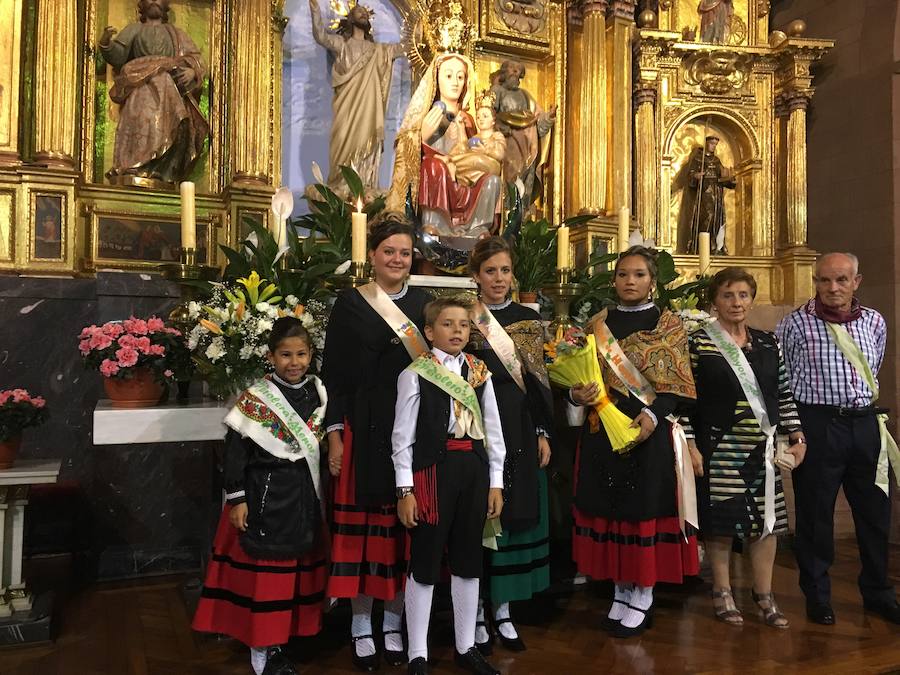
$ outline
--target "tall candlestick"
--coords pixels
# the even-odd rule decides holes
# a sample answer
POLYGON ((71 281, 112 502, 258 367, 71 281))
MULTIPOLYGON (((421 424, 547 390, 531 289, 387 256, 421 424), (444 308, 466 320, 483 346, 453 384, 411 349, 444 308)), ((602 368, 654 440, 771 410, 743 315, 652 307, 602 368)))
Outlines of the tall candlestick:
POLYGON ((562 225, 557 228, 557 269, 569 269, 569 227, 562 225))
POLYGON ((622 206, 619 211, 618 224, 618 240, 619 252, 623 252, 629 248, 630 216, 630 212, 628 206, 622 206))
POLYGON ((703 275, 707 273, 710 266, 710 232, 700 232, 698 239, 699 267, 699 274, 703 275))
POLYGON ((196 249, 196 244, 195 195, 195 186, 193 182, 184 181, 180 185, 181 207, 181 246, 185 249, 196 249))
POLYGON ((367 214, 362 210, 363 206, 362 199, 359 198, 357 204, 357 210, 351 214, 351 258, 352 262, 361 263, 365 262, 367 226, 367 214))

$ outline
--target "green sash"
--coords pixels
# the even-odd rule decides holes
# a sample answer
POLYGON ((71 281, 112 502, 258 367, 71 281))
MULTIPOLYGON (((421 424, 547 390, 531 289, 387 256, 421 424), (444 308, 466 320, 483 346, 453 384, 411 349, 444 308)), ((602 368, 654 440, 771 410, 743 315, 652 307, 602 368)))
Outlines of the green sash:
MULTIPOLYGON (((873 394, 873 403, 879 398, 879 386, 869 364, 858 345, 846 329, 840 324, 826 322, 827 327, 836 344, 846 358, 862 377, 873 394)), ((889 477, 888 464, 893 470, 896 482, 900 487, 900 451, 896 443, 887 430, 887 414, 878 414, 877 418, 881 442, 881 447, 876 469, 876 484, 885 494, 889 496, 889 477)))
POLYGON ((479 440, 485 438, 481 407, 473 387, 459 375, 455 374, 440 363, 428 352, 415 359, 408 367, 417 374, 438 387, 452 398, 460 403, 466 410, 470 412, 473 420, 472 428, 469 433, 470 437, 479 440))

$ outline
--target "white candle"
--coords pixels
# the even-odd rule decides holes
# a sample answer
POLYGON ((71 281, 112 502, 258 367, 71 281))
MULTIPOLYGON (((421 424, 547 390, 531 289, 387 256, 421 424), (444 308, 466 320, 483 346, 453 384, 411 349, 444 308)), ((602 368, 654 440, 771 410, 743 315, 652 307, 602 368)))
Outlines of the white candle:
POLYGON ((699 267, 699 274, 703 275, 707 273, 710 266, 710 232, 700 232, 698 239, 699 267))
POLYGON ((181 208, 181 245, 183 249, 196 249, 195 194, 195 187, 194 183, 185 181, 180 184, 181 208))
POLYGON ((569 228, 566 226, 559 226, 557 230, 557 269, 569 269, 569 228))
POLYGON ((361 263, 365 261, 366 247, 367 223, 367 214, 362 211, 363 205, 361 198, 357 201, 357 210, 351 214, 351 261, 357 263, 361 263))
POLYGON ((630 218, 630 212, 628 206, 622 206, 619 211, 618 226, 618 240, 619 252, 623 252, 629 248, 630 218))

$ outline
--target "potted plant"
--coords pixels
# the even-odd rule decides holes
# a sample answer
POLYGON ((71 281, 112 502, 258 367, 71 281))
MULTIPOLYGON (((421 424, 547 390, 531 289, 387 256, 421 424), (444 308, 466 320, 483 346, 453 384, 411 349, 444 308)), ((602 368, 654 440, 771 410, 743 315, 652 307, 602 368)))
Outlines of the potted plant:
POLYGON ((79 336, 79 349, 86 367, 100 372, 103 377, 105 392, 115 407, 139 407, 156 405, 162 397, 165 384, 174 378, 176 363, 180 363, 179 351, 185 349, 179 330, 166 326, 163 320, 153 315, 145 320, 133 317, 125 320, 108 322, 99 327, 95 325, 85 327, 79 336))
POLYGON ((47 419, 49 415, 45 399, 39 396, 33 396, 25 389, 0 390, 0 470, 10 468, 13 464, 21 444, 21 434, 23 429, 43 424, 47 419))

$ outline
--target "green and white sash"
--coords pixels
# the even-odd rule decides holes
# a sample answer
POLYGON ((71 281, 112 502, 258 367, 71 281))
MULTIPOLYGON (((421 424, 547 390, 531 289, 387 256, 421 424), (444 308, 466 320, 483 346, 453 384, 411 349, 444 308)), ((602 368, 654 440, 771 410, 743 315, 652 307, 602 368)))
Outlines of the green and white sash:
MULTIPOLYGON (((652 386, 637 367, 630 360, 605 323, 606 309, 592 326, 598 351, 630 393, 648 407, 654 402, 657 396, 652 386)), ((675 415, 670 415, 665 418, 671 425, 675 467, 679 524, 682 534, 686 536, 685 521, 699 530, 699 521, 697 509, 695 478, 685 432, 675 415)))
POLYGON ((504 328, 493 315, 484 303, 478 301, 473 309, 473 320, 507 371, 520 389, 524 392, 526 388, 522 371, 522 365, 517 354, 515 344, 504 328))
POLYGON ((741 387, 745 397, 766 439, 766 445, 764 453, 765 480, 764 487, 764 526, 762 537, 772 533, 776 524, 775 507, 775 472, 774 461, 776 426, 771 424, 757 378, 742 350, 716 320, 703 327, 734 373, 741 387))
POLYGON ((378 313, 400 340, 413 360, 428 351, 427 343, 415 323, 408 318, 377 283, 371 282, 357 289, 366 302, 378 313))
POLYGON ((467 435, 472 439, 481 440, 485 439, 485 435, 481 408, 474 388, 464 379, 450 370, 433 358, 433 355, 429 352, 414 360, 408 367, 422 377, 438 387, 453 399, 461 404, 463 408, 463 414, 457 414, 455 437, 461 438, 467 435))
POLYGON ((321 403, 313 412, 308 421, 304 420, 294 409, 283 394, 271 380, 264 378, 252 385, 247 392, 260 402, 262 406, 243 395, 225 418, 224 423, 245 437, 249 438, 275 457, 293 462, 304 459, 307 463, 317 496, 322 499, 320 484, 320 442, 322 434, 322 425, 327 405, 327 393, 320 379, 312 374, 309 378, 315 386, 321 403))
MULTIPOLYGON (((879 398, 879 386, 868 362, 858 345, 846 329, 840 324, 825 322, 836 344, 846 358, 862 377, 873 394, 873 403, 879 398)), ((900 487, 900 450, 887 429, 887 414, 877 415, 881 444, 879 456, 876 468, 876 484, 885 494, 889 496, 889 465, 893 470, 896 482, 900 487)))

